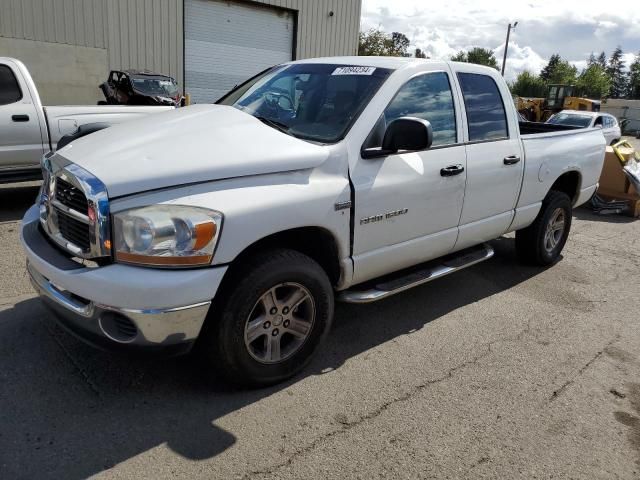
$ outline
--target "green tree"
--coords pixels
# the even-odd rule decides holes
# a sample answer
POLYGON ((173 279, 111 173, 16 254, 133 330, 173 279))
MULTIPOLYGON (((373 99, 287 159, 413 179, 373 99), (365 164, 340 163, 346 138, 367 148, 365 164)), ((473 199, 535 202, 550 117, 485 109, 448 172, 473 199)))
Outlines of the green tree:
POLYGON ((378 29, 371 29, 366 32, 359 32, 359 42, 358 55, 363 56, 382 56, 386 55, 385 46, 388 36, 382 31, 378 29))
POLYGON ((553 54, 547 64, 540 73, 540 77, 547 85, 552 84, 566 84, 570 85, 575 84, 578 72, 576 67, 572 65, 567 61, 562 59, 558 54, 553 54))
POLYGON ((597 58, 597 62, 602 68, 606 69, 607 64, 606 55, 604 51, 602 51, 597 58))
POLYGON ((391 33, 391 41, 389 45, 389 51, 391 52, 391 56, 411 56, 406 52, 410 44, 410 40, 402 33, 396 32, 391 33))
POLYGON ((498 64, 496 59, 492 50, 479 47, 475 47, 467 52, 462 50, 450 58, 454 61, 470 63, 492 67, 498 70, 498 64))
POLYGON ((614 51, 609 59, 606 70, 611 80, 611 85, 610 96, 613 98, 621 98, 625 96, 627 92, 627 77, 625 71, 625 66, 624 61, 622 58, 623 54, 622 49, 618 46, 614 51))
POLYGON ((394 32, 390 35, 378 29, 371 29, 366 32, 360 32, 359 37, 359 43, 358 54, 362 56, 410 56, 407 52, 410 42, 408 38, 403 34, 398 32, 394 32))
POLYGON ((457 53, 451 57, 451 61, 460 62, 468 62, 468 58, 467 53, 463 50, 462 50, 457 53))
POLYGON ((427 57, 426 53, 422 50, 420 48, 416 48, 414 54, 415 58, 419 58, 426 59, 427 57))
POLYGON ((546 86, 543 80, 537 75, 525 70, 518 75, 515 81, 509 85, 512 94, 522 97, 543 97, 546 93, 546 86))
POLYGON ((481 65, 484 65, 498 69, 497 61, 492 50, 476 47, 468 51, 468 62, 481 65))
POLYGON ((578 78, 576 84, 579 94, 591 98, 598 99, 608 96, 611 86, 611 81, 606 71, 596 62, 584 69, 578 78))
POLYGON ((640 99, 640 51, 636 56, 633 62, 631 63, 628 75, 628 97, 634 99, 640 99))
POLYGON ((561 61, 561 58, 559 54, 553 54, 550 58, 547 64, 541 71, 539 77, 545 82, 549 82, 550 76, 554 72, 558 65, 561 61))

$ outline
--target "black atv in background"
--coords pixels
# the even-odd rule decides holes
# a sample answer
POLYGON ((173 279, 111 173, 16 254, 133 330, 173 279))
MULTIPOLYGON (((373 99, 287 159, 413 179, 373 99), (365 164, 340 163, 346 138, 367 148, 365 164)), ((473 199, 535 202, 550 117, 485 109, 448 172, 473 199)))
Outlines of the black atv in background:
POLYGON ((121 71, 110 71, 108 80, 99 86, 104 95, 106 100, 98 102, 99 105, 143 105, 184 106, 184 96, 180 93, 176 81, 171 77, 146 71, 127 70, 121 71))

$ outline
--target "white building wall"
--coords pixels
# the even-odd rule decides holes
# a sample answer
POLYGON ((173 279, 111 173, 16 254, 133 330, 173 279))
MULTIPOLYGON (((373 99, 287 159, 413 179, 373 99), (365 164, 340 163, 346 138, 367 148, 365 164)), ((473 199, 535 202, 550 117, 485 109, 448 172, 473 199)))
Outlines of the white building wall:
POLYGON ((640 134, 640 100, 616 99, 606 99, 601 105, 601 110, 611 114, 618 118, 620 121, 625 120, 623 133, 631 135, 636 135, 640 134))
MULTIPOLYGON (((171 75, 183 86, 184 68, 184 6, 182 0, 0 0, 0 38, 15 40, 0 42, 0 56, 17 56, 35 71, 37 62, 42 59, 43 43, 68 45, 63 49, 52 49, 50 54, 59 56, 48 59, 66 67, 65 78, 79 77, 89 72, 104 71, 105 80, 109 69, 144 68, 171 75), (76 55, 84 61, 77 62, 76 55), (55 53, 63 50, 64 54, 55 53)), ((358 35, 362 0, 260 0, 246 3, 260 3, 290 10, 297 18, 296 58, 357 54, 358 35)), ((71 83, 59 78, 52 78, 57 72, 42 70, 35 78, 37 84, 48 92, 44 99, 50 103, 60 103, 60 99, 55 97, 55 89, 47 87, 47 83, 59 86, 71 83)), ((85 103, 101 98, 97 85, 82 89, 75 103, 85 103)))

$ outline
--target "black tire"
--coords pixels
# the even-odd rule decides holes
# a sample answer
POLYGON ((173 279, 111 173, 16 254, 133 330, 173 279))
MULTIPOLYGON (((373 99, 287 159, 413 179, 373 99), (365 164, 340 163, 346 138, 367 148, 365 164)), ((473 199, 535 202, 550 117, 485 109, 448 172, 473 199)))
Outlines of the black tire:
POLYGON ((543 201, 541 209, 534 222, 528 227, 516 232, 516 251, 519 259, 524 263, 545 266, 551 265, 557 261, 565 245, 571 228, 572 212, 572 205, 569 196, 563 192, 551 190, 543 201), (558 210, 562 212, 564 223, 563 230, 550 241, 547 236, 547 229, 554 218, 558 214, 558 210))
MULTIPOLYGON (((198 342, 197 351, 207 367, 213 370, 213 376, 240 387, 261 387, 280 382, 293 376, 305 367, 329 332, 334 312, 334 297, 332 285, 326 273, 319 264, 309 257, 297 251, 278 249, 257 254, 233 271, 222 294, 224 301, 214 302, 198 342), (262 306, 261 299, 273 288, 288 290, 290 285, 300 286, 312 297, 301 307, 313 312, 310 330, 304 340, 294 339, 301 343, 288 357, 273 363, 264 363, 255 358, 256 343, 249 345, 245 343, 245 331, 257 307, 262 306)), ((286 321, 284 303, 278 303, 279 313, 279 322, 286 321)), ((282 342, 290 339, 284 324, 279 323, 282 342)), ((265 349, 271 337, 263 333, 257 344, 264 340, 265 349)), ((276 330, 274 317, 267 317, 273 320, 272 330, 276 330)), ((293 322, 294 309, 290 313, 293 322)), ((262 315, 268 314, 264 308, 262 315)))
POLYGON ((610 144, 608 145, 612 146, 619 142, 620 140, 620 138, 612 140, 610 144))

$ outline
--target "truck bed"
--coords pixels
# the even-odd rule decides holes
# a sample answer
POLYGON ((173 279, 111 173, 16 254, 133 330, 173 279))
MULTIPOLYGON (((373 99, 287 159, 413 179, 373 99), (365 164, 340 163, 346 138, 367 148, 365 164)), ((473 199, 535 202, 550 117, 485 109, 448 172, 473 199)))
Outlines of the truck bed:
POLYGON ((520 121, 519 123, 520 131, 521 135, 528 135, 544 133, 557 132, 572 131, 584 129, 582 127, 554 124, 538 122, 526 122, 520 121))
MULTIPOLYGON (((601 130, 597 128, 583 128, 570 126, 528 122, 520 122, 522 142, 525 155, 525 168, 523 184, 518 204, 518 208, 538 203, 543 199, 555 180, 567 171, 573 171, 579 178, 579 185, 581 190, 592 188, 596 185, 602 168, 606 142, 601 130)), ((573 199, 575 204, 585 199, 578 199, 579 195, 573 199)))

